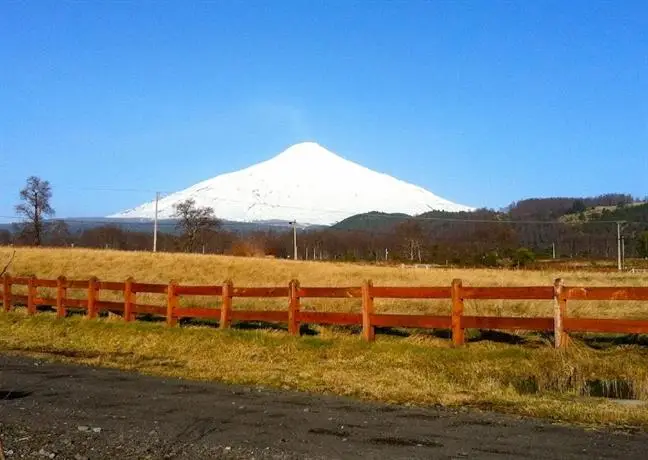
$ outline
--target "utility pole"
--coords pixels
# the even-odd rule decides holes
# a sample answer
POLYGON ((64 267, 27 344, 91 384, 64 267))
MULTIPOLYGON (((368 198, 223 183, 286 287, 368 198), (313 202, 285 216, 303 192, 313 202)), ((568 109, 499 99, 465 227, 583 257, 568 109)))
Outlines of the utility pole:
POLYGON ((552 258, 555 259, 556 259, 556 256, 555 243, 552 242, 552 258))
POLYGON ((618 271, 622 271, 622 253, 621 230, 621 226, 622 222, 618 221, 616 222, 617 226, 617 253, 618 271))
POLYGON ((158 204, 160 196, 160 192, 156 192, 155 207, 154 225, 153 246, 153 252, 157 252, 157 245, 158 223, 158 204))
POLYGON ((292 225, 293 229, 293 256, 294 260, 298 260, 297 245, 297 230, 296 226, 297 222, 293 221, 289 223, 292 225))
POLYGON ((622 269, 625 269, 625 239, 623 236, 621 239, 622 244, 621 247, 622 262, 621 265, 622 269))

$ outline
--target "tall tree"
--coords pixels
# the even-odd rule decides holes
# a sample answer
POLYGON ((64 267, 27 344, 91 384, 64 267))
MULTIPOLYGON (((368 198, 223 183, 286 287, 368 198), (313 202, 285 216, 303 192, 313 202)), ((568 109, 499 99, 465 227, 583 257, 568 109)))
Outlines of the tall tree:
POLYGON ((36 176, 32 176, 27 179, 26 185, 20 192, 20 198, 21 202, 15 208, 16 212, 20 215, 24 217, 23 232, 30 235, 34 245, 39 246, 42 242, 44 231, 44 221, 45 217, 54 215, 54 209, 51 207, 50 202, 52 195, 50 184, 36 176))
POLYGON ((66 246, 72 242, 73 236, 70 231, 69 227, 64 220, 56 220, 45 226, 45 230, 47 235, 46 244, 50 246, 66 246))
POLYGON ((395 231, 397 236, 404 242, 403 247, 403 255, 411 261, 418 259, 419 263, 422 261, 422 256, 421 252, 424 239, 424 231, 422 225, 418 222, 414 220, 409 220, 397 225, 395 231))
POLYGON ((203 241, 205 236, 211 231, 217 230, 221 225, 221 221, 214 216, 213 208, 209 207, 197 207, 194 199, 188 199, 174 205, 174 217, 178 219, 176 227, 182 232, 182 237, 185 251, 194 252, 203 241))
POLYGON ((639 256, 644 258, 648 258, 648 231, 644 231, 638 236, 637 241, 638 245, 638 249, 637 251, 639 256))

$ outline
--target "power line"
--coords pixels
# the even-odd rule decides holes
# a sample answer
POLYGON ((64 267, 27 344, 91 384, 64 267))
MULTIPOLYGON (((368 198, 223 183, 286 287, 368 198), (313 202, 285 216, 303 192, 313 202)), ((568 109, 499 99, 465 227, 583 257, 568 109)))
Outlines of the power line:
POLYGON ((133 192, 152 193, 159 192, 165 195, 168 194, 175 193, 176 191, 165 190, 145 188, 129 187, 119 187, 99 185, 87 186, 77 186, 73 187, 62 185, 51 185, 52 189, 72 191, 97 191, 120 192, 133 192))
MULTIPOLYGON (((74 218, 70 219, 66 218, 59 218, 57 219, 50 219, 45 222, 51 223, 55 223, 59 221, 69 223, 83 225, 92 225, 94 226, 103 224, 107 226, 119 226, 153 225, 155 221, 147 219, 146 221, 125 219, 121 220, 115 219, 105 219, 101 220, 95 219, 90 219, 74 218)), ((176 222, 165 222, 163 221, 158 223, 158 226, 176 226, 176 222)), ((0 219, 20 219, 20 216, 0 216, 0 219)), ((0 225, 6 225, 19 224, 25 222, 21 220, 9 222, 0 225)))

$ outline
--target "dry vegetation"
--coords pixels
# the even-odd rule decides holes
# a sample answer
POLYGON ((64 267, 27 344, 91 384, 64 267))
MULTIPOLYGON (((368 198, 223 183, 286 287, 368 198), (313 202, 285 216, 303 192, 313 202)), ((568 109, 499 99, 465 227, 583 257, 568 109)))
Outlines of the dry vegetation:
POLYGON ((567 352, 554 351, 540 337, 518 346, 487 340, 476 340, 461 349, 449 348, 449 342, 430 335, 414 335, 407 337, 379 336, 377 342, 369 344, 347 333, 321 329, 319 336, 296 338, 277 331, 221 330, 204 327, 167 328, 159 323, 138 322, 128 324, 107 319, 87 320, 78 316, 61 320, 48 313, 27 318, 22 312, 0 314, 0 350, 86 364, 112 367, 158 375, 295 389, 318 393, 332 393, 388 402, 423 405, 436 404, 474 407, 590 424, 607 424, 648 427, 648 407, 623 405, 587 395, 598 384, 613 387, 617 381, 627 382, 636 398, 648 400, 648 357, 645 347, 638 345, 613 346, 605 350, 596 350, 577 341, 567 352))
MULTIPOLYGON (((73 249, 39 249, 19 248, 10 270, 13 275, 33 275, 53 279, 62 274, 71 279, 86 279, 92 275, 110 281, 121 281, 132 275, 137 281, 165 283, 172 279, 185 284, 218 284, 231 278, 237 286, 286 286, 291 278, 299 279, 303 286, 358 286, 366 279, 372 279, 375 285, 410 286, 422 286, 449 285, 453 278, 461 278, 467 286, 506 286, 551 285, 556 277, 563 277, 568 285, 599 286, 644 286, 648 284, 648 273, 600 273, 588 271, 563 273, 557 271, 484 269, 437 269, 405 268, 344 263, 314 262, 204 255, 73 249)), ((552 316, 552 303, 547 301, 466 301, 466 314, 525 316, 552 316)), ((615 317, 633 319, 648 318, 648 309, 639 302, 570 302, 569 315, 586 317, 615 317)), ((378 300, 376 304, 378 312, 449 314, 449 301, 404 301, 378 300)), ((322 300, 310 299, 304 302, 304 309, 323 311, 359 311, 360 303, 356 300, 322 300)), ((234 308, 277 309, 287 308, 284 300, 238 299, 234 303, 234 308)), ((181 300, 183 305, 218 305, 218 299, 192 297, 181 300)), ((149 295, 140 299, 145 302, 162 304, 163 296, 149 295)), ((0 248, 0 261, 9 258, 12 251, 8 248, 0 248)), ((120 299, 119 294, 101 293, 106 300, 120 299)), ((70 291, 70 296, 83 296, 83 292, 70 291)))
MULTIPOLYGON (((29 318, 21 311, 0 315, 0 350, 163 375, 241 383, 267 385, 317 392, 335 393, 395 403, 465 405, 586 423, 648 426, 648 406, 627 406, 588 396, 598 386, 624 385, 635 399, 648 400, 648 350, 640 337, 576 337, 568 351, 552 350, 549 337, 534 335, 521 339, 511 335, 469 331, 470 343, 463 349, 453 349, 437 330, 395 335, 379 334, 377 343, 367 344, 348 329, 310 328, 317 336, 293 338, 280 329, 255 331, 234 330, 224 331, 200 325, 169 329, 158 323, 140 322, 127 324, 111 319, 88 320, 75 316, 59 321, 46 312, 29 318)), ((52 279, 62 274, 71 279, 84 279, 93 275, 113 282, 131 276, 140 281, 167 283, 171 278, 186 284, 217 284, 230 277, 238 286, 284 286, 292 277, 312 286, 354 286, 369 278, 377 285, 448 285, 453 278, 462 278, 468 286, 548 285, 562 273, 547 271, 462 270, 433 270, 214 256, 58 249, 18 249, 10 272, 15 275, 32 275, 52 279)), ((570 303, 570 313, 592 316, 646 317, 646 305, 636 302, 570 303)), ((551 315, 551 302, 472 302, 467 308, 482 314, 551 315)), ((648 274, 572 272, 565 278, 569 285, 646 285, 648 274)), ((448 301, 422 302, 382 301, 377 306, 384 311, 421 312, 449 312, 448 301)), ((305 308, 329 309, 360 309, 356 301, 312 301, 305 308)), ((284 299, 273 302, 252 299, 256 308, 286 308, 284 299)), ((8 248, 0 248, 0 262, 10 256, 8 248)), ((197 298, 194 302, 216 305, 215 299, 197 298)))
MULTIPOLYGON (((14 275, 34 274, 46 278, 54 278, 62 274, 72 278, 86 278, 92 275, 108 280, 121 280, 131 276, 141 281, 165 283, 172 279, 189 284, 217 284, 230 277, 240 286, 276 285, 286 285, 291 278, 298 278, 305 285, 321 286, 344 285, 358 285, 369 277, 378 285, 449 285, 453 278, 462 278, 465 284, 476 286, 496 286, 543 285, 552 284, 554 279, 564 274, 551 271, 538 271, 491 269, 420 269, 341 263, 284 260, 267 258, 244 258, 228 256, 169 253, 131 252, 104 250, 44 248, 18 248, 11 270, 14 275)), ((566 281, 571 285, 617 285, 634 286, 645 285, 648 280, 648 273, 598 273, 589 271, 569 272, 566 281)), ((0 248, 0 260, 8 259, 12 252, 11 248, 0 248)))

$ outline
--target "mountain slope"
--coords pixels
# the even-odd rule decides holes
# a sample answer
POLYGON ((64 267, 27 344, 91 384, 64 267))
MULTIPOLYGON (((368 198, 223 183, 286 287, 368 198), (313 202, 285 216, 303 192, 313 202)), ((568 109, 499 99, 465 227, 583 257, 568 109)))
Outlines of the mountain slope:
MULTIPOLYGON (((315 143, 308 142, 294 145, 270 160, 260 163, 239 171, 218 176, 167 196, 159 201, 159 218, 169 218, 173 216, 175 204, 187 199, 195 199, 197 206, 211 206, 219 218, 236 221, 295 220, 299 223, 329 225, 356 214, 373 211, 396 213, 418 214, 433 210, 464 211, 472 208, 447 201, 422 188, 374 171, 342 158, 315 143)), ((109 217, 128 218, 154 218, 154 203, 151 202, 109 217)))
POLYGON ((347 218, 335 224, 332 228, 342 230, 375 231, 382 231, 391 230, 399 223, 404 222, 412 218, 412 216, 401 213, 393 213, 389 214, 385 213, 372 211, 372 212, 355 215, 347 218))

